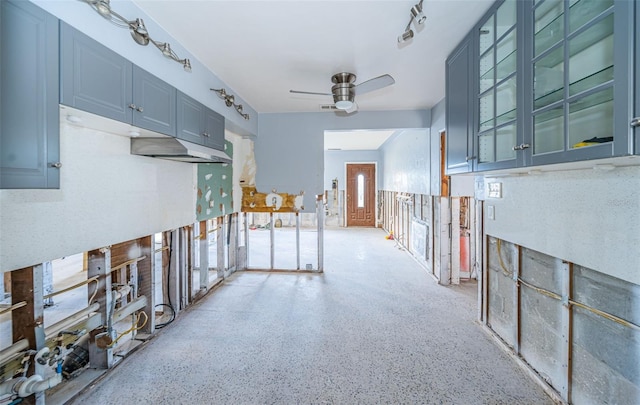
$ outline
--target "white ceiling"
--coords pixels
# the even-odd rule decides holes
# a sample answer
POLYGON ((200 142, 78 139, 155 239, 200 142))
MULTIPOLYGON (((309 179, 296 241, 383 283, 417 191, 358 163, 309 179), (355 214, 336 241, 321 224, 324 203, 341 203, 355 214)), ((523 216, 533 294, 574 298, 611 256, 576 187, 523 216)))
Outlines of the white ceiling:
POLYGON ((411 6, 417 1, 336 0, 328 1, 310 0, 284 1, 262 0, 247 1, 241 0, 133 0, 224 82, 259 113, 319 111, 319 105, 332 103, 332 97, 289 94, 290 89, 330 93, 330 76, 345 70, 357 74, 356 84, 388 72, 396 79, 396 85, 356 97, 360 111, 373 111, 430 108, 445 96, 445 60, 448 55, 491 4, 494 0, 426 0, 422 3, 427 22, 418 28, 412 23, 416 35, 409 43, 398 45, 397 36, 403 32, 409 20, 411 6))

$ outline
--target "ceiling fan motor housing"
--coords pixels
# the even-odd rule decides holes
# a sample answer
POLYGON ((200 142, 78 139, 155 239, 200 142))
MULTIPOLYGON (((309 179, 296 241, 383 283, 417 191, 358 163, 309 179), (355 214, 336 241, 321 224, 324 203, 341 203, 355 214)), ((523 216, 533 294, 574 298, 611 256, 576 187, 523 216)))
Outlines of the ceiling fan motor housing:
POLYGON ((332 92, 334 103, 345 102, 353 103, 355 96, 355 87, 354 83, 356 79, 356 75, 351 73, 346 72, 342 72, 332 76, 332 82, 335 83, 332 87, 332 92))

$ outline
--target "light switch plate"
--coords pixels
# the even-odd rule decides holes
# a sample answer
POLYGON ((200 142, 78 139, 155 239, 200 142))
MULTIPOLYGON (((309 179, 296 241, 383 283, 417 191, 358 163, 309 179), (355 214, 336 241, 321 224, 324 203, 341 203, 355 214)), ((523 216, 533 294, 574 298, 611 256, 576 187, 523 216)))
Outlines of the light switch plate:
POLYGON ((495 220, 495 206, 491 205, 488 205, 487 208, 487 216, 489 220, 495 220))

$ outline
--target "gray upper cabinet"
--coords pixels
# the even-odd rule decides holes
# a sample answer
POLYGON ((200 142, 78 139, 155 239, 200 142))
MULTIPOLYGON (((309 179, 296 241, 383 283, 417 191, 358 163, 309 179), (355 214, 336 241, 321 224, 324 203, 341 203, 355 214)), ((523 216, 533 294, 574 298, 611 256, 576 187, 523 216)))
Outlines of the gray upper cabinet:
POLYGON ((633 63, 634 2, 623 0, 575 0, 563 2, 551 1, 539 2, 535 4, 527 3, 526 24, 531 35, 527 38, 525 79, 531 82, 527 96, 527 113, 523 117, 530 148, 523 152, 532 165, 566 162, 627 155, 635 152, 630 146, 630 133, 629 124, 633 102, 633 71, 629 68, 633 63))
POLYGON ((638 41, 634 38, 640 16, 637 2, 625 0, 500 0, 494 5, 472 30, 478 34, 473 40, 473 52, 465 51, 468 39, 452 53, 447 62, 447 91, 448 173, 462 172, 466 169, 462 160, 464 148, 473 146, 473 163, 469 170, 480 171, 561 163, 638 154, 638 127, 633 126, 640 102, 637 88, 638 68, 638 41), (463 105, 464 88, 467 84, 473 87, 473 96, 466 102, 474 121, 464 141, 465 131, 463 105), (465 81, 463 62, 467 57, 474 73, 472 79, 465 81))
POLYGON ((177 98, 177 137, 189 141, 200 144, 204 144, 204 134, 203 119, 206 107, 192 98, 183 93, 178 91, 177 98))
POLYGON ((175 136, 176 130, 176 92, 175 88, 136 66, 124 58, 65 23, 61 23, 60 31, 61 45, 61 103, 76 108, 142 128, 168 135, 175 136))
POLYGON ((60 188, 58 85, 58 20, 32 3, 25 1, 1 0, 0 5, 0 55, 2 62, 0 73, 0 188, 60 188))
POLYGON ((133 109, 133 125, 142 128, 169 135, 174 135, 176 132, 176 89, 165 82, 136 66, 133 66, 133 109))
POLYGON ((61 51, 61 68, 60 103, 122 122, 131 122, 133 111, 129 106, 132 102, 132 64, 124 58, 112 51, 65 23, 61 23, 60 29, 61 51))
POLYGON ((204 123, 205 134, 204 144, 207 146, 224 151, 225 140, 224 136, 225 122, 223 116, 208 108, 205 109, 205 125, 204 123))
POLYGON ((224 117, 183 93, 178 91, 177 100, 177 137, 189 141, 220 150, 224 150, 224 128, 225 126, 224 117))
POLYGON ((473 109, 470 101, 473 97, 472 59, 472 45, 473 34, 467 36, 446 61, 446 165, 448 174, 468 172, 472 170, 473 158, 472 154, 473 148, 473 109))
POLYGON ((521 105, 519 98, 520 77, 517 73, 522 69, 519 56, 522 29, 517 27, 517 17, 524 3, 513 0, 507 0, 496 3, 475 29, 478 34, 474 49, 478 52, 473 65, 475 70, 475 106, 477 119, 474 125, 474 141, 475 149, 474 170, 498 169, 514 167, 518 164, 516 150, 524 147, 520 141, 521 135, 521 127, 517 118, 521 105))

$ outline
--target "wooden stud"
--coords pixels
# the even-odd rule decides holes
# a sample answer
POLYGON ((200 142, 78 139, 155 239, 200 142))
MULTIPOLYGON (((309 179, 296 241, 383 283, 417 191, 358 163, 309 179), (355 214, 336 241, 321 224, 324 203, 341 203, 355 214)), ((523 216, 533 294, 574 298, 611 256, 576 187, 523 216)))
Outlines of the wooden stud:
MULTIPOLYGON (((112 303, 111 255, 111 248, 103 248, 88 252, 88 278, 98 276, 97 292, 96 290, 94 301, 101 305, 98 311, 101 315, 104 325, 107 325, 112 303)), ((99 348, 96 340, 96 336, 100 331, 92 331, 90 335, 89 344, 89 351, 90 365, 92 368, 105 369, 113 367, 113 349, 108 348, 106 349, 99 348)), ((93 294, 92 290, 94 283, 89 283, 89 298, 93 294)))
POLYGON ((209 243, 208 222, 210 222, 206 220, 204 221, 200 221, 199 226, 199 236, 198 240, 199 250, 199 265, 200 271, 199 276, 199 288, 202 290, 207 289, 208 285, 208 276, 210 263, 209 262, 209 243))
POLYGON ((143 311, 144 311, 148 319, 146 324, 140 331, 144 333, 151 334, 155 333, 155 287, 156 283, 155 276, 155 259, 153 240, 155 235, 151 235, 146 237, 140 238, 139 242, 142 254, 145 258, 137 263, 138 289, 138 295, 144 295, 147 299, 147 304, 143 311))

